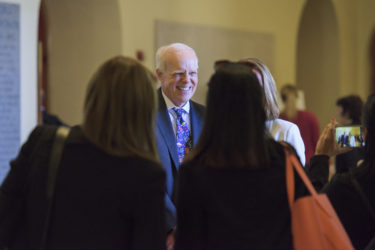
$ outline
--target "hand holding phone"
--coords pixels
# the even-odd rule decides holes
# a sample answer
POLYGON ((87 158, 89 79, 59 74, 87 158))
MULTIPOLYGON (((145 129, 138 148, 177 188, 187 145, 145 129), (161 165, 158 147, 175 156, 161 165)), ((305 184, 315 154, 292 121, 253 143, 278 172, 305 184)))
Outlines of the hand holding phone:
POLYGON ((349 151, 353 149, 349 147, 340 147, 337 142, 336 137, 336 128, 337 124, 336 119, 332 118, 331 122, 326 126, 320 136, 316 146, 315 154, 318 155, 326 155, 330 157, 343 153, 344 153, 349 151))

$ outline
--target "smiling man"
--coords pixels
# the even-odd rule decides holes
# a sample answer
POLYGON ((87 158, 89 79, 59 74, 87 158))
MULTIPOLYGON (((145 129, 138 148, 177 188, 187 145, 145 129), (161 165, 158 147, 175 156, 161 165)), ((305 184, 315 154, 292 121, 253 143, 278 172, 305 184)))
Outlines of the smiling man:
POLYGON ((166 197, 167 219, 168 230, 172 229, 176 224, 176 211, 173 194, 174 186, 174 182, 179 166, 185 157, 196 143, 199 137, 203 123, 203 117, 205 108, 201 105, 190 100, 195 92, 198 82, 198 60, 195 51, 187 45, 180 43, 174 43, 169 45, 159 48, 156 54, 156 74, 161 86, 158 92, 158 105, 156 138, 160 159, 165 169, 167 178, 166 189, 167 194, 166 197))

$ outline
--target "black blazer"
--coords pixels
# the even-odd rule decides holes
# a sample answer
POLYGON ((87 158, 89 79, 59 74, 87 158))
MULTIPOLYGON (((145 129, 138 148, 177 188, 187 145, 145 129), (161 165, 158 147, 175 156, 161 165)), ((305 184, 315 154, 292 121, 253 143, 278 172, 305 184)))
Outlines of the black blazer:
MULTIPOLYGON (((115 157, 104 152, 89 142, 84 136, 80 127, 73 127, 65 145, 56 182, 55 198, 51 216, 51 222, 47 245, 49 249, 165 249, 164 189, 165 183, 165 175, 161 167, 157 164, 148 160, 134 157, 115 157)), ((38 249, 40 242, 46 210, 46 193, 45 189, 49 157, 56 127, 42 126, 36 128, 31 134, 28 140, 23 146, 17 158, 11 162, 11 169, 0 190, 0 229, 6 228, 7 223, 18 220, 18 226, 11 232, 0 231, 0 244, 13 245, 13 249, 38 249), (46 133, 50 134, 45 138, 46 133)))
MULTIPOLYGON (((292 243, 290 210, 286 190, 285 159, 283 147, 271 139, 269 145, 270 159, 270 166, 256 169, 239 168, 233 165, 222 167, 214 167, 201 164, 194 160, 184 163, 179 170, 177 189, 177 228, 175 250, 218 250, 279 249, 293 249, 292 243)), ((298 174, 294 170, 295 182, 295 194, 297 198, 305 195, 307 191, 298 174)))
MULTIPOLYGON (((158 107, 157 118, 156 139, 160 160, 162 163, 166 173, 166 192, 165 203, 167 211, 166 215, 167 225, 167 231, 173 227, 176 226, 176 212, 175 203, 173 197, 174 185, 174 181, 179 166, 176 142, 176 138, 172 126, 167 108, 160 88, 158 90, 158 107)), ((205 107, 193 101, 190 101, 190 117, 192 138, 193 146, 197 143, 202 129, 204 117, 205 107)))

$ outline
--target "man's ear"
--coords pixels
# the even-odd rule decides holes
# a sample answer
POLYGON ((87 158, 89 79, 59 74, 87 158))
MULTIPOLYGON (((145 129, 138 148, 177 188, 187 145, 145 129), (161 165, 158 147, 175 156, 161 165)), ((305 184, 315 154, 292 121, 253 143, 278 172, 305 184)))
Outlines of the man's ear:
POLYGON ((162 82, 163 76, 163 72, 159 69, 157 68, 155 71, 157 79, 161 82, 162 82))

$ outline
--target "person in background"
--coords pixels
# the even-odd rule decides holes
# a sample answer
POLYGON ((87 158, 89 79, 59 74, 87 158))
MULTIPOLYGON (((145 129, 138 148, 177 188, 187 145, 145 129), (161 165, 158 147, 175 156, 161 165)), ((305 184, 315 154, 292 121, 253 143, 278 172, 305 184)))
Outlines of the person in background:
POLYGON ((162 87, 157 91, 158 101, 156 139, 160 159, 164 167, 166 174, 166 195, 165 200, 166 204, 167 230, 168 234, 167 243, 167 249, 173 248, 174 241, 173 232, 176 225, 176 213, 174 191, 174 181, 179 167, 185 157, 196 143, 200 135, 203 121, 205 107, 189 99, 194 95, 198 82, 198 59, 194 50, 185 44, 179 43, 173 43, 158 49, 156 55, 156 75, 162 87))
MULTIPOLYGON (((208 84, 207 109, 202 134, 196 146, 180 168, 177 185, 177 217, 176 250, 189 249, 203 249, 207 250, 220 249, 224 250, 241 249, 293 249, 292 243, 290 210, 286 195, 285 162, 284 147, 269 136, 266 127, 267 114, 264 107, 262 89, 257 77, 250 67, 239 63, 232 63, 228 62, 217 67, 208 84)), ((296 173, 295 188, 297 198, 306 193, 305 187, 296 173)), ((287 150, 295 152, 292 147, 287 150)))
POLYGON ((42 124, 47 125, 64 126, 68 127, 68 125, 66 123, 62 122, 60 118, 56 115, 51 114, 47 112, 44 106, 41 106, 40 108, 42 116, 42 124))
POLYGON ((362 110, 363 106, 363 102, 361 98, 359 96, 355 95, 348 95, 350 96, 346 96, 339 98, 336 102, 336 119, 338 123, 338 125, 360 125, 361 123, 362 110))
MULTIPOLYGON (((350 95, 338 99, 336 103, 336 118, 339 125, 349 126, 354 125, 361 125, 361 118, 362 114, 363 102, 359 96, 355 95, 350 95)), ((336 156, 335 163, 336 169, 336 173, 342 173, 347 172, 351 168, 356 167, 359 160, 363 158, 363 152, 359 147, 350 151, 336 156)), ((347 134, 344 139, 343 144, 350 147, 350 138, 347 134)))
POLYGON ((330 200, 349 236, 356 250, 357 249, 375 249, 375 214, 371 214, 369 207, 375 212, 375 94, 368 97, 364 108, 363 115, 364 138, 365 142, 363 160, 358 167, 351 168, 346 172, 337 174, 328 182, 329 157, 334 156, 343 152, 347 152, 350 148, 340 148, 335 139, 335 127, 336 123, 334 119, 331 123, 326 126, 318 142, 316 150, 316 155, 311 158, 310 164, 307 169, 310 177, 315 187, 326 193, 330 200), (368 203, 363 199, 355 186, 355 179, 358 183, 365 197, 367 197, 368 203))
MULTIPOLYGON (((165 231, 164 200, 165 174, 157 159, 157 152, 153 129, 156 99, 154 86, 156 82, 152 73, 136 60, 127 57, 117 56, 107 61, 96 71, 88 85, 84 107, 84 117, 82 125, 72 127, 66 140, 58 171, 47 239, 46 249, 94 250, 111 249, 165 249, 165 231)), ((47 201, 46 188, 50 154, 57 127, 44 125, 37 127, 31 134, 16 159, 11 162, 11 170, 0 188, 0 246, 5 246, 11 249, 40 249, 43 227, 46 217, 47 201)))
POLYGON ((308 164, 310 158, 314 155, 315 151, 316 144, 318 140, 320 132, 318 120, 314 114, 308 111, 297 109, 298 90, 296 87, 290 84, 287 84, 282 87, 280 92, 282 100, 284 104, 284 110, 280 114, 280 118, 291 122, 297 125, 299 129, 305 146, 305 150, 306 164, 308 164))
POLYGON ((244 58, 239 61, 249 65, 257 76, 262 87, 262 92, 267 116, 266 127, 269 132, 273 138, 277 141, 286 141, 294 147, 303 166, 305 165, 305 146, 299 130, 297 126, 291 122, 279 119, 279 109, 277 101, 277 93, 276 84, 274 79, 269 69, 263 62, 258 59, 254 58, 244 58))
POLYGON ((38 88, 40 101, 38 117, 38 124, 50 125, 61 126, 70 127, 65 123, 56 115, 47 112, 47 109, 43 103, 47 102, 46 101, 46 93, 43 87, 39 86, 38 88))

